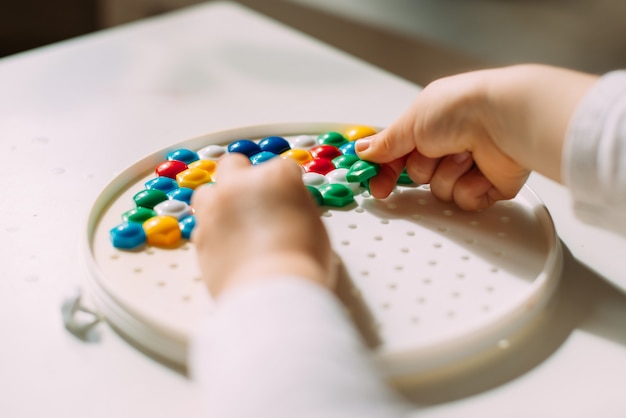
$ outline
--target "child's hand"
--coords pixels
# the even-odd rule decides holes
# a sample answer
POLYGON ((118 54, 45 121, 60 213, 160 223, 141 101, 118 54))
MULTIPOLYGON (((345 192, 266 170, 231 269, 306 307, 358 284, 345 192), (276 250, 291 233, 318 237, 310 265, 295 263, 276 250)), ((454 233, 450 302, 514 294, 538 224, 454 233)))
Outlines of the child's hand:
POLYGON ((217 296, 228 287, 245 281, 283 275, 296 275, 329 287, 333 285, 332 254, 328 236, 319 215, 319 211, 301 179, 302 170, 295 162, 277 158, 258 166, 251 166, 247 158, 237 153, 226 157, 219 162, 215 185, 201 187, 195 192, 193 202, 197 223, 192 238, 197 250, 201 272, 213 296, 217 296))
POLYGON ((523 185, 532 169, 555 180, 560 181, 561 151, 569 119, 578 102, 597 77, 568 70, 538 65, 526 65, 499 69, 479 71, 441 79, 427 86, 401 118, 382 132, 357 142, 356 149, 361 158, 382 164, 380 174, 369 182, 374 197, 385 197, 391 192, 400 173, 405 166, 410 177, 417 183, 430 183, 433 195, 444 201, 454 202, 463 209, 474 210, 487 208, 497 201, 514 197, 523 185))

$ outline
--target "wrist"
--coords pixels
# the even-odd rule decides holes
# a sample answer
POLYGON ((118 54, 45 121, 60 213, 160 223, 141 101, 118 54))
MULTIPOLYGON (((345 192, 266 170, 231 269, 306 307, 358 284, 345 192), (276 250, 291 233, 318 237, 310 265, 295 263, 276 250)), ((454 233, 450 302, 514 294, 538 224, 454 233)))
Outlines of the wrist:
POLYGON ((218 296, 226 290, 251 283, 283 276, 289 276, 298 277, 319 285, 325 288, 333 288, 335 283, 335 274, 331 267, 329 261, 325 264, 308 255, 293 251, 286 251, 280 253, 260 256, 246 261, 226 275, 220 282, 221 284, 220 288, 212 289, 213 296, 218 296))

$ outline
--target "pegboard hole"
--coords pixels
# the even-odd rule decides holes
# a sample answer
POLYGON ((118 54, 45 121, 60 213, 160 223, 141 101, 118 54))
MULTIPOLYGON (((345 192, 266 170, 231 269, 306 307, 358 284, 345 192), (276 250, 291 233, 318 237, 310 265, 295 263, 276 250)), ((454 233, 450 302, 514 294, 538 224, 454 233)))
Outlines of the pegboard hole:
POLYGON ((411 215, 411 217, 413 220, 419 221, 422 220, 422 216, 419 214, 415 214, 411 215))
POLYGON ((444 215, 449 217, 454 215, 454 211, 449 209, 445 209, 447 210, 443 210, 443 212, 442 212, 444 215))
POLYGON ((415 234, 415 232, 414 231, 410 231, 410 230, 405 233, 409 236, 414 236, 415 234))
POLYGON ((143 272, 141 271, 143 271, 141 267, 135 267, 133 270, 133 271, 135 274, 139 274, 143 272))
POLYGON ((323 212, 322 216, 328 218, 329 218, 333 216, 332 212, 328 211, 324 211, 326 212, 323 212))
POLYGON ((149 248, 145 251, 146 253, 146 254, 150 255, 154 255, 155 253, 154 249, 153 248, 149 248))
POLYGON ((424 206, 428 204, 428 201, 425 199, 421 198, 419 199, 418 200, 418 204, 424 206))
POLYGON ((381 218, 380 223, 385 225, 389 224, 389 220, 387 219, 382 219, 381 218))
POLYGON ((377 236, 374 236, 374 240, 378 241, 382 241, 383 239, 383 237, 379 235, 375 235, 377 236))
POLYGON ((389 209, 393 210, 398 208, 398 205, 395 203, 389 203, 385 206, 389 209))
POLYGON ((400 252, 405 253, 409 253, 410 251, 410 249, 405 247, 404 247, 400 249, 400 252))
POLYGON ((473 220, 469 222, 469 225, 476 227, 480 225, 479 221, 475 220, 473 220))
POLYGON ((367 254, 367 257, 370 258, 376 258, 376 253, 371 252, 367 254))
POLYGON ((443 226, 439 226, 438 229, 441 232, 447 232, 450 230, 447 227, 443 226))
POLYGON ((350 245, 350 241, 346 240, 342 240, 344 241, 341 241, 341 244, 344 246, 346 246, 350 245))
POLYGON ((404 270, 404 266, 402 265, 398 265, 394 266, 394 269, 397 271, 402 271, 404 270))
POLYGON ((364 211, 365 210, 361 207, 357 207, 355 210, 355 212, 359 213, 363 213, 364 211))
POLYGON ((438 242, 436 243, 435 243, 432 245, 436 248, 442 248, 442 244, 438 242))
POLYGON ((352 229, 356 229, 357 227, 357 225, 355 224, 350 224, 349 223, 348 228, 352 229))

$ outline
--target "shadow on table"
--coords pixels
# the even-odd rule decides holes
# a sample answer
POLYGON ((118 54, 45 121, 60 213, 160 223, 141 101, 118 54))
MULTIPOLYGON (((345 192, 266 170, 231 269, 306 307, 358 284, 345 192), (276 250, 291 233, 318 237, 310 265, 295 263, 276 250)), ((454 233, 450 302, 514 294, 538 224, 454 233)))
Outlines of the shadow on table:
POLYGON ((575 259, 569 250, 563 244, 564 267, 561 281, 551 301, 535 321, 520 335, 509 340, 510 344, 507 348, 496 347, 481 358, 461 369, 452 370, 435 378, 423 379, 418 378, 412 383, 406 380, 398 387, 399 391, 411 401, 419 405, 435 405, 460 399, 484 392, 512 381, 537 367, 559 349, 573 331, 582 330, 626 346, 626 336, 623 325, 626 315, 626 295, 613 287, 595 273, 575 259))

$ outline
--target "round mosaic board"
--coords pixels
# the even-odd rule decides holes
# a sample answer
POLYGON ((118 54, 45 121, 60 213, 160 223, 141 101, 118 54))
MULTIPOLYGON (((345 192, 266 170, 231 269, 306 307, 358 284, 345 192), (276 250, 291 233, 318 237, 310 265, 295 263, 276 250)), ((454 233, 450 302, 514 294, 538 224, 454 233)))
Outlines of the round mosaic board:
MULTIPOLYGON (((364 183, 350 185, 353 200, 330 206, 320 201, 320 214, 329 232, 333 247, 341 262, 340 293, 355 321, 389 375, 432 372, 470 359, 518 332, 542 310, 556 287, 561 268, 561 251, 551 218, 543 204, 526 185, 513 200, 500 202, 488 210, 469 213, 434 198, 427 185, 399 184, 388 198, 379 201, 370 196, 364 183)), ((238 140, 249 139, 256 143, 270 136, 280 136, 296 149, 301 142, 310 144, 328 132, 347 133, 356 126, 347 124, 310 123, 254 126, 218 132, 187 140, 142 159, 117 176, 99 195, 90 214, 87 228, 89 276, 88 284, 100 311, 117 330, 144 349, 179 365, 186 365, 189 338, 204 316, 211 314, 212 305, 196 264, 194 246, 185 238, 165 246, 143 244, 133 249, 117 248, 112 244, 111 231, 123 221, 122 216, 133 207, 136 195, 155 179, 155 169, 177 150, 202 150, 212 145, 227 146, 238 140)))

